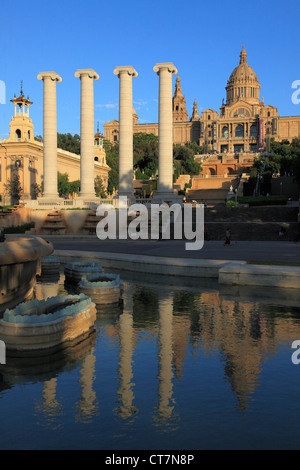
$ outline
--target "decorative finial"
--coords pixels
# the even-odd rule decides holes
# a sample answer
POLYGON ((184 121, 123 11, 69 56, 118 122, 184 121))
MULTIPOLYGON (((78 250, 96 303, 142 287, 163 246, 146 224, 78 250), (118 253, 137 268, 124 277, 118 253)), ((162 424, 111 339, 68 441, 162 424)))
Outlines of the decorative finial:
POLYGON ((240 54, 240 64, 245 63, 247 63, 247 55, 246 51, 244 47, 244 41, 243 43, 243 47, 240 54))
POLYGON ((97 131, 99 134, 99 121, 97 121, 97 131))
POLYGON ((23 94, 23 89, 22 88, 23 84, 23 80, 21 80, 21 91, 20 92, 21 96, 25 96, 23 94))

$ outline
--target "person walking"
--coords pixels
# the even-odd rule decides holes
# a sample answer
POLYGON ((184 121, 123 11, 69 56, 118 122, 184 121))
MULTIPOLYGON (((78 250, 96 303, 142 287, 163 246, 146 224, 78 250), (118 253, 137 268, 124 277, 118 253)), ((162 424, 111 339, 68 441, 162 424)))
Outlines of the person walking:
POLYGON ((227 227, 226 231, 226 235, 225 239, 224 246, 226 245, 230 245, 231 243, 230 239, 231 235, 230 233, 230 229, 227 227))

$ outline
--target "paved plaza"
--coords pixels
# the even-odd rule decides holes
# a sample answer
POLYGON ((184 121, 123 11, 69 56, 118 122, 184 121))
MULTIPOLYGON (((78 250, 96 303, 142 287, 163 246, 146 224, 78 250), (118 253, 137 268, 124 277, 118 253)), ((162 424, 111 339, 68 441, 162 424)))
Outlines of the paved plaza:
POLYGON ((284 241, 233 241, 231 246, 224 246, 223 241, 205 241, 204 246, 200 251, 191 251, 185 250, 185 242, 182 240, 146 241, 110 240, 102 241, 96 238, 89 239, 82 237, 64 237, 60 238, 48 236, 44 237, 53 243, 55 250, 66 250, 104 252, 133 254, 137 255, 160 256, 205 259, 223 259, 252 261, 259 262, 300 263, 300 243, 284 241))

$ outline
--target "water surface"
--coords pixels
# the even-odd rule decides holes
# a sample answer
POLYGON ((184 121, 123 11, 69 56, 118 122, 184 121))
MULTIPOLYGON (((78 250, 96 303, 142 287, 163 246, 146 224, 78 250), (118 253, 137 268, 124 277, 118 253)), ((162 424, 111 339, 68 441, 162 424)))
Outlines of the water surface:
MULTIPOLYGON (((299 449, 300 408, 299 404, 300 366, 292 363, 292 342, 300 337, 300 311, 296 291, 233 289, 221 287, 213 281, 185 280, 165 277, 142 275, 120 273, 124 281, 123 305, 106 309, 98 308, 95 333, 75 347, 47 359, 35 360, 8 359, 6 365, 0 366, 0 411, 2 430, 1 449, 196 449, 299 449)), ((38 282, 35 288, 35 296, 39 299, 66 293, 63 273, 58 282, 50 283, 38 282)))

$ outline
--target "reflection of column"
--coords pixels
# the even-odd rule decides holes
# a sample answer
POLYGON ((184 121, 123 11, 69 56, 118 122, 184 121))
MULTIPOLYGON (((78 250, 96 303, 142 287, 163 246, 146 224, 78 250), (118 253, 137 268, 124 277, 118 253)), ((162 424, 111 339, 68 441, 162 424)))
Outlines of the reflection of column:
POLYGON ((75 72, 75 77, 81 79, 81 102, 80 145, 80 192, 79 197, 86 198, 95 198, 94 179, 94 100, 93 79, 98 80, 99 76, 93 69, 80 69, 75 72))
POLYGON ((77 417, 78 421, 85 421, 91 418, 96 415, 98 408, 98 404, 95 391, 93 389, 93 383, 95 379, 95 365, 96 359, 95 354, 91 353, 86 356, 83 364, 80 370, 80 376, 79 383, 81 387, 81 395, 79 400, 76 405, 76 408, 79 414, 77 417))
POLYGON ((123 313, 120 315, 119 322, 119 336, 120 340, 119 361, 119 365, 118 369, 119 375, 119 383, 118 396, 119 394, 121 404, 118 409, 118 414, 123 418, 128 418, 138 411, 133 405, 134 396, 132 388, 133 383, 132 382, 133 377, 132 366, 132 358, 134 346, 133 343, 133 293, 127 284, 124 289, 123 297, 124 303, 123 313))
POLYGON ((57 296, 59 292, 59 287, 58 283, 36 283, 35 288, 35 296, 38 300, 42 300, 47 299, 51 297, 57 296))
POLYGON ((58 198, 57 183, 57 116, 56 93, 56 82, 61 82, 62 80, 60 76, 54 72, 42 72, 36 77, 40 80, 43 80, 44 86, 43 120, 43 137, 44 141, 43 148, 43 198, 58 198))
POLYGON ((153 69, 159 76, 159 112, 158 135, 159 138, 158 149, 159 158, 158 156, 158 174, 159 178, 157 195, 163 197, 174 196, 173 187, 173 125, 172 102, 172 75, 177 73, 176 67, 171 63, 161 63, 155 65, 153 69))
POLYGON ((169 404, 172 398, 172 390, 173 386, 172 383, 173 373, 172 369, 173 347, 172 341, 173 319, 173 304, 172 297, 161 297, 159 301, 159 372, 158 377, 159 383, 158 396, 159 394, 158 415, 159 419, 164 419, 172 417, 174 407, 169 404))
POLYGON ((119 188, 118 192, 119 196, 133 197, 133 118, 132 95, 132 77, 137 77, 138 74, 132 66, 124 66, 122 67, 118 67, 114 70, 114 74, 118 76, 120 81, 119 84, 119 188))
POLYGON ((49 422, 53 422, 54 418, 60 415, 62 407, 60 403, 56 398, 57 378, 53 378, 44 382, 43 381, 43 385, 42 398, 40 404, 38 405, 38 409, 44 416, 49 422))

